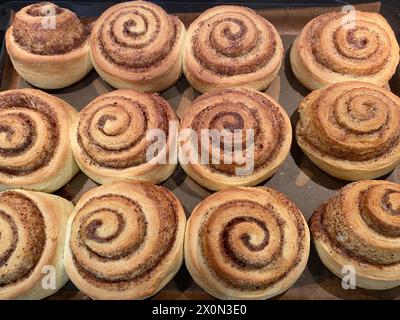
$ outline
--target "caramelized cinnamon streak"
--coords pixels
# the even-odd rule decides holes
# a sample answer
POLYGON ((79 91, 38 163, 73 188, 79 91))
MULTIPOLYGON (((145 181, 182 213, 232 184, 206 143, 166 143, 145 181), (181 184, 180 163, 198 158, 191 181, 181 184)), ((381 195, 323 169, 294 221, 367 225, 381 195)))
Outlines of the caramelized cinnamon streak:
POLYGON ((102 252, 86 244, 92 242, 103 244, 110 243, 119 237, 126 227, 126 221, 124 218, 124 214, 115 209, 109 209, 105 207, 91 211, 79 220, 80 225, 78 245, 79 247, 83 247, 96 257, 98 259, 103 261, 114 260, 120 260, 130 255, 140 248, 147 234, 147 229, 148 223, 140 205, 135 201, 126 197, 111 195, 104 195, 97 198, 93 198, 81 209, 84 210, 94 204, 95 205, 97 201, 118 203, 126 208, 127 212, 131 212, 137 214, 136 228, 138 233, 134 241, 125 247, 117 248, 111 252, 102 252), (112 215, 115 219, 115 230, 116 231, 105 237, 100 235, 98 231, 103 225, 101 218, 102 215, 112 215))
POLYGON ((28 7, 26 11, 26 12, 29 16, 36 17, 44 17, 49 16, 49 13, 53 13, 57 16, 65 11, 65 9, 59 7, 49 2, 43 2, 35 4, 34 4, 28 7))

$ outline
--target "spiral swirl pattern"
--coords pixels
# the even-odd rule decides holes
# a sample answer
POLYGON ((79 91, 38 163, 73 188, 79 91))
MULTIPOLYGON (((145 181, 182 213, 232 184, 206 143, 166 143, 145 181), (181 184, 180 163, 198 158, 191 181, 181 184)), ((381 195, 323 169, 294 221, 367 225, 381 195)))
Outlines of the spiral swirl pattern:
POLYGON ((27 89, 5 91, 0 94, 0 178, 1 190, 15 186, 23 186, 30 189, 42 189, 47 190, 50 186, 39 186, 43 183, 51 182, 52 178, 60 174, 57 169, 64 164, 67 168, 63 174, 67 175, 64 181, 58 181, 54 188, 59 188, 69 180, 78 171, 73 161, 68 136, 62 136, 62 132, 69 130, 69 125, 76 111, 71 107, 62 101, 37 90, 27 89), (49 175, 43 176, 43 172, 49 175))
POLYGON ((177 148, 173 149, 173 142, 176 137, 176 132, 170 132, 170 123, 178 121, 172 109, 164 99, 156 94, 146 94, 131 90, 118 90, 98 97, 80 112, 78 120, 73 128, 72 143, 73 150, 78 163, 83 171, 87 172, 89 176, 101 183, 117 177, 126 178, 140 178, 156 182, 160 182, 166 179, 172 172, 175 166, 171 164, 163 165, 161 159, 165 156, 167 160, 171 151, 176 153, 177 148), (157 130, 165 134, 165 143, 162 147, 155 151, 152 159, 148 159, 148 148, 155 142, 147 136, 151 130, 157 130), (164 174, 162 167, 169 172, 164 174))
POLYGON ((16 43, 25 50, 33 54, 48 56, 65 54, 83 46, 86 42, 90 33, 88 26, 84 25, 74 13, 49 2, 42 2, 25 7, 17 12, 13 25, 12 34, 16 43))
MULTIPOLYGON (((94 26, 91 44, 92 55, 96 69, 114 86, 120 88, 129 86, 141 89, 141 82, 155 82, 160 81, 160 86, 165 86, 160 77, 166 78, 170 82, 168 78, 177 76, 167 73, 171 72, 180 74, 180 52, 183 41, 184 27, 178 18, 169 15, 160 7, 149 2, 139 1, 133 1, 116 5, 107 10, 99 19, 94 26), (125 85, 121 84, 111 78, 123 79, 125 85)), ((161 91, 148 89, 144 91, 161 91)))
POLYGON ((62 263, 62 253, 64 241, 66 224, 68 215, 73 209, 73 205, 67 201, 56 196, 35 192, 16 189, 0 193, 0 300, 7 299, 40 299, 50 295, 59 289, 68 281, 62 263), (49 266, 54 267, 55 288, 42 288, 43 268, 49 266))
MULTIPOLYGON (((340 190, 337 195, 321 206, 314 214, 312 218, 311 229, 314 238, 318 243, 317 249, 325 256, 324 251, 329 250, 329 254, 341 265, 353 265, 360 277, 374 282, 385 281, 384 287, 394 287, 388 283, 400 285, 400 185, 386 181, 364 180, 359 182, 353 183, 340 190)), ((363 286, 362 279, 359 286, 363 286)))
POLYGON ((190 272, 198 284, 211 294, 219 298, 268 298, 278 294, 289 288, 301 274, 307 261, 309 249, 309 237, 307 225, 301 213, 293 203, 281 194, 269 188, 238 188, 219 192, 208 198, 196 208, 189 219, 186 236, 185 248, 185 260, 190 272))
POLYGON ((258 92, 246 89, 220 89, 203 95, 194 101, 184 113, 181 123, 181 129, 191 129, 196 133, 197 141, 189 141, 183 134, 180 143, 180 158, 184 168, 195 180, 209 188, 214 185, 202 181, 199 176, 222 183, 225 178, 227 186, 237 183, 244 183, 243 185, 256 184, 272 175, 288 155, 291 142, 291 127, 289 119, 286 113, 279 104, 266 95, 258 92), (240 159, 235 157, 238 152, 254 161, 252 171, 238 175, 239 170, 245 166, 240 159), (209 160, 197 162, 191 158, 185 160, 184 147, 194 148, 192 155, 196 153, 198 159, 204 158, 204 151, 209 160), (220 141, 214 139, 211 134, 205 142, 203 132, 207 129, 217 132, 221 135, 220 141), (236 151, 228 152, 231 141, 235 144, 236 151), (241 134, 234 136, 236 130, 242 130, 241 134), (253 136, 248 133, 253 131, 253 136), (228 139, 224 140, 227 134, 228 139))
POLYGON ((35 202, 24 195, 20 193, 12 191, 0 194, 0 284, 0 289, 12 285, 28 277, 39 261, 41 257, 46 241, 45 226, 43 217, 35 202))
MULTIPOLYGON (((383 17, 374 13, 365 13, 356 11, 347 14, 342 12, 332 12, 319 16, 307 24, 293 46, 294 61, 294 68, 295 74, 300 76, 300 80, 304 80, 308 74, 302 77, 300 73, 306 69, 311 73, 315 80, 323 85, 346 80, 358 80, 370 82, 382 86, 386 84, 394 73, 399 60, 399 47, 393 32, 383 17)), ((311 84, 311 89, 315 89, 311 84)))
POLYGON ((2 96, 0 103, 0 130, 3 135, 0 144, 0 150, 1 160, 0 169, 3 174, 15 175, 17 176, 31 173, 48 164, 54 154, 59 138, 59 131, 57 118, 51 111, 51 106, 45 101, 19 93, 10 93, 2 96), (27 163, 17 163, 14 158, 26 153, 30 153, 26 158, 32 160, 27 163), (44 135, 38 134, 38 131, 46 133, 44 135))
POLYGON ((299 144, 306 153, 321 160, 333 164, 346 161, 346 166, 352 166, 359 169, 365 168, 373 174, 375 170, 384 170, 388 172, 396 166, 400 159, 397 151, 399 147, 400 122, 400 100, 390 92, 377 86, 359 82, 344 82, 311 93, 302 103, 299 108, 300 118, 297 128, 297 139, 299 144))
POLYGON ((195 88, 202 92, 208 91, 214 86, 244 86, 260 90, 265 89, 276 75, 280 67, 283 56, 283 48, 281 40, 277 31, 269 22, 250 9, 237 6, 218 6, 204 12, 200 17, 193 22, 188 31, 187 44, 184 59, 184 72, 188 79, 195 88))
POLYGON ((67 242, 66 269, 72 280, 82 291, 94 298, 129 299, 143 298, 154 294, 164 286, 178 270, 182 261, 182 251, 185 217, 182 206, 172 193, 164 188, 141 182, 124 182, 102 186, 86 194, 78 203, 75 211, 70 219, 70 232, 67 242))

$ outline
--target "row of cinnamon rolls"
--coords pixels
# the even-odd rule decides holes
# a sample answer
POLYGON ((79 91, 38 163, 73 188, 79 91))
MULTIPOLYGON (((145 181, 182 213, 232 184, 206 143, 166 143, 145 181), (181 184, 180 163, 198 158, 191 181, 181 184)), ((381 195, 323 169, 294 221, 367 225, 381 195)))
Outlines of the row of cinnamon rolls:
MULTIPOLYGON (((84 194, 75 206, 64 198, 39 192, 14 189, 0 193, 0 299, 41 299, 55 293, 70 279, 80 291, 94 299, 143 299, 154 295, 171 281, 180 268, 183 260, 195 282, 211 295, 221 299, 267 299, 283 293, 299 279, 307 264, 310 247, 310 231, 303 215, 293 202, 277 191, 264 187, 241 187, 218 192, 207 198, 194 209, 187 222, 183 207, 174 194, 166 188, 138 181, 105 184, 84 194)), ((338 277, 347 276, 347 270, 353 270, 356 287, 378 290, 389 289, 400 285, 400 185, 391 182, 375 180, 363 180, 344 187, 332 198, 318 208, 311 219, 311 234, 322 262, 338 277)))
MULTIPOLYGON (((220 89, 202 95, 187 106, 180 121, 167 101, 157 94, 139 92, 132 89, 121 89, 97 97, 79 112, 63 100, 34 89, 19 89, 0 92, 0 190, 19 188, 50 193, 64 186, 81 170, 94 181, 101 184, 124 179, 138 179, 158 184, 168 179, 180 163, 184 171, 194 180, 207 189, 217 191, 231 187, 254 186, 266 180, 276 172, 288 156, 292 143, 292 129, 289 117, 279 103, 264 93, 247 89, 220 89)), ((301 103, 299 109, 300 117, 295 130, 298 144, 313 163, 332 176, 351 181, 377 178, 390 172, 400 164, 400 99, 388 90, 364 82, 343 82, 312 92, 301 103)))
MULTIPOLYGON (((160 92, 172 86, 184 73, 191 86, 203 93, 217 88, 242 87, 261 91, 267 88, 279 71, 284 54, 281 38, 273 25, 251 9, 238 6, 218 6, 205 11, 186 30, 182 22, 176 17, 168 14, 160 7, 149 2, 135 1, 115 5, 108 9, 92 24, 85 24, 71 11, 46 2, 27 6, 16 14, 15 19, 6 36, 7 49, 15 68, 22 77, 35 86, 45 89, 63 88, 80 80, 94 67, 103 79, 117 89, 133 88, 145 92, 160 92)), ((330 84, 345 81, 362 81, 382 86, 386 85, 394 73, 399 62, 399 47, 391 27, 380 14, 353 11, 349 12, 330 12, 317 17, 308 23, 294 42, 290 55, 291 66, 295 75, 305 87, 314 90, 330 84)))
MULTIPOLYGON (((221 87, 201 96, 190 104, 179 122, 170 105, 158 95, 128 89, 118 90, 98 97, 78 113, 64 101, 34 89, 14 90, 0 93, 0 190, 11 189, 0 194, 0 298, 42 298, 56 291, 70 278, 82 292, 95 299, 136 299, 152 296, 172 279, 185 257, 186 265, 194 280, 210 294, 219 298, 265 299, 285 291, 300 277, 307 263, 310 238, 307 224, 296 205, 280 193, 269 188, 251 188, 274 174, 288 155, 292 140, 292 130, 289 117, 279 103, 264 93, 249 89, 264 90, 278 72, 283 55, 281 40, 274 27, 249 9, 223 6, 208 10, 192 24, 185 36, 182 23, 155 5, 143 2, 119 4, 105 12, 89 31, 70 11, 47 3, 28 7, 20 12, 7 35, 7 46, 16 69, 30 82, 43 81, 45 87, 76 82, 90 70, 92 61, 102 77, 115 87, 134 87, 142 91, 160 91, 170 86, 180 77, 181 65, 190 83, 201 92, 221 87), (178 161, 189 176, 206 188, 221 191, 204 200, 192 213, 187 223, 182 205, 170 191, 139 180, 159 183, 170 177, 178 161), (18 188, 50 192, 64 186, 80 169, 95 181, 103 185, 85 194, 76 206, 58 197, 18 188), (43 272, 54 269, 56 285, 46 289, 43 283, 43 272), (53 11, 64 32, 61 40, 59 28, 52 29, 46 11, 53 11), (202 136, 205 129, 225 133, 231 141, 202 136), (46 24, 37 35, 31 32, 31 26, 40 22, 46 24), (251 172, 246 172, 246 156, 251 156, 251 172), (235 131, 252 133, 233 140, 235 131), (240 150, 238 159, 229 151, 236 147, 240 150), (66 57, 77 63, 65 67, 66 57), (51 59, 54 70, 45 67, 51 59)), ((399 98, 382 87, 390 79, 398 62, 398 46, 387 23, 377 14, 357 13, 354 22, 344 13, 329 13, 310 22, 296 41, 291 52, 292 70, 303 84, 314 91, 300 105, 296 136, 298 144, 315 164, 331 175, 348 180, 373 179, 389 172, 400 164, 399 139, 399 98), (326 87, 332 78, 337 83, 326 87)), ((319 255, 326 266, 339 277, 344 266, 355 268, 358 286, 370 289, 387 289, 400 284, 399 267, 399 185, 390 182, 363 180, 346 187, 317 210, 312 218, 311 229, 319 255)))
POLYGON ((276 295, 286 290, 299 278, 307 264, 310 238, 307 224, 299 209, 281 193, 268 188, 239 188, 219 192, 204 200, 192 213, 187 223, 183 207, 174 194, 165 188, 136 180, 106 184, 85 193, 74 207, 70 202, 57 196, 38 192, 14 189, 0 193, 0 299, 39 299, 49 296, 61 288, 69 279, 85 294, 94 299, 144 299, 157 293, 173 278, 180 268, 184 258, 194 280, 209 293, 218 298, 265 299, 276 295), (54 286, 47 285, 53 275, 54 286))
MULTIPOLYGON (((0 92, 0 156, 2 189, 11 189, 0 194, 0 298, 42 298, 59 289, 70 278, 82 292, 95 299, 126 299, 143 298, 153 295, 171 280, 185 257, 186 265, 194 280, 210 294, 219 298, 268 298, 283 292, 294 284, 305 268, 309 252, 310 235, 306 221, 296 205, 279 192, 265 187, 230 187, 256 184, 276 170, 289 151, 291 139, 290 120, 281 106, 265 94, 247 89, 221 89, 206 94, 193 101, 184 114, 179 128, 191 128, 195 133, 204 128, 233 130, 251 128, 253 135, 254 166, 253 173, 236 176, 234 169, 241 168, 241 163, 226 163, 223 152, 219 162, 198 163, 184 162, 180 151, 179 157, 185 171, 207 189, 225 189, 212 195, 194 209, 187 223, 182 205, 170 191, 141 180, 160 182, 172 173, 177 163, 163 163, 160 159, 171 159, 169 145, 181 148, 169 124, 177 119, 169 104, 157 94, 147 94, 132 90, 118 90, 97 98, 79 113, 62 100, 33 89, 0 92), (92 179, 104 185, 84 194, 75 207, 69 202, 59 197, 38 192, 19 190, 23 188, 51 192, 66 183, 78 170, 78 164, 92 179), (162 148, 155 151, 151 161, 147 161, 146 150, 153 141, 145 138, 151 129, 163 134, 162 148), (43 285, 43 272, 47 276, 54 274, 56 286, 43 285)), ((302 102, 297 134, 300 145, 316 164, 337 172, 364 174, 372 166, 375 173, 392 168, 397 146, 399 102, 397 97, 385 89, 361 82, 346 82, 314 92, 302 102)), ((326 266, 340 277, 343 266, 355 267, 358 286, 370 289, 386 289, 399 285, 400 186, 384 181, 362 180, 346 187, 317 210, 310 224, 317 250, 326 266)), ((221 142, 207 141, 208 158, 222 151, 221 142)), ((182 140, 186 146, 203 143, 200 132, 196 140, 182 140)), ((246 141, 239 140, 236 144, 244 146, 246 141)))

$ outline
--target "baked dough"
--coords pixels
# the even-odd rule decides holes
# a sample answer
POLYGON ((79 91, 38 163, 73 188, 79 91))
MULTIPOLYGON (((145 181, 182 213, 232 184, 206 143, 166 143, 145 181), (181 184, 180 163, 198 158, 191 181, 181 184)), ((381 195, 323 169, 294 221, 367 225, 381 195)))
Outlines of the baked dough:
POLYGON ((202 186, 211 190, 219 190, 232 187, 257 185, 274 174, 287 157, 290 150, 292 138, 292 132, 290 120, 284 109, 273 99, 267 95, 254 90, 244 89, 220 89, 202 95, 194 101, 185 111, 181 120, 181 132, 179 142, 179 161, 185 172, 202 186), (204 134, 204 130, 210 130, 208 137, 204 134), (231 145, 236 145, 232 153, 231 145))
POLYGON ((160 290, 172 279, 179 269, 183 260, 183 244, 186 220, 184 209, 173 193, 164 188, 144 182, 131 181, 108 184, 98 187, 83 195, 69 219, 64 257, 66 270, 72 282, 85 294, 95 299, 142 299, 152 296, 160 290))
POLYGON ((331 84, 346 81, 362 81, 381 86, 385 86, 394 74, 399 61, 399 46, 394 33, 384 17, 377 13, 352 11, 348 12, 330 12, 317 17, 310 21, 303 29, 292 45, 290 56, 291 67, 298 80, 306 87, 311 90, 315 90, 331 84))
POLYGON ((63 253, 67 222, 69 215, 74 209, 72 203, 60 197, 39 192, 19 190, 0 192, 0 299, 19 299, 30 300, 42 299, 53 294, 66 284, 68 277, 65 271, 63 261, 63 253))
POLYGON ((5 38, 7 51, 15 69, 26 81, 39 88, 46 89, 57 89, 66 87, 79 81, 92 70, 93 66, 90 58, 89 45, 90 26, 82 23, 76 15, 69 10, 48 2, 44 2, 26 6, 16 13, 15 19, 6 34, 5 38))
POLYGON ((213 296, 220 299, 268 299, 285 291, 293 285, 301 275, 306 266, 309 254, 310 238, 307 224, 300 210, 287 198, 282 194, 270 188, 259 187, 257 188, 237 188, 221 191, 208 197, 194 209, 188 221, 185 239, 185 263, 191 275, 197 284, 213 296))
POLYGON ((92 60, 95 68, 102 78, 112 86, 119 89, 133 88, 145 92, 160 92, 171 87, 182 75, 182 49, 185 33, 185 28, 182 22, 176 17, 168 14, 160 7, 153 3, 142 1, 133 1, 118 4, 111 7, 102 14, 94 25, 90 42, 92 60))
POLYGON ((0 191, 12 188, 20 188, 46 192, 50 193, 64 186, 79 170, 72 153, 69 135, 70 128, 78 112, 71 106, 60 99, 35 89, 20 89, 0 92, 0 191))
POLYGON ((371 84, 359 82, 343 82, 313 92, 304 99, 299 108, 300 118, 296 130, 296 135, 298 144, 313 163, 329 174, 340 179, 354 181, 364 179, 372 179, 388 173, 398 166, 400 162, 400 99, 389 91, 380 87, 371 84))
POLYGON ((317 251, 324 265, 337 276, 341 278, 351 270, 355 271, 355 283, 357 287, 375 290, 389 289, 400 285, 400 185, 392 182, 382 181, 365 180, 350 184, 343 188, 332 198, 322 205, 314 214, 311 220, 311 231, 317 251))
POLYGON ((118 180, 131 179, 138 179, 156 183, 160 183, 168 178, 174 171, 177 165, 177 132, 179 125, 176 115, 168 103, 158 94, 143 93, 130 89, 121 89, 100 96, 88 104, 85 108, 81 110, 71 130, 71 141, 73 153, 80 168, 92 179, 101 184, 118 180), (152 132, 160 136, 160 140, 154 142, 152 132), (158 149, 152 152, 153 147, 158 149))
POLYGON ((183 71, 191 86, 203 93, 217 88, 236 87, 243 87, 261 91, 265 90, 278 74, 284 55, 284 48, 279 34, 273 25, 254 11, 246 7, 222 5, 211 8, 202 13, 190 26, 186 35, 183 63, 183 71))

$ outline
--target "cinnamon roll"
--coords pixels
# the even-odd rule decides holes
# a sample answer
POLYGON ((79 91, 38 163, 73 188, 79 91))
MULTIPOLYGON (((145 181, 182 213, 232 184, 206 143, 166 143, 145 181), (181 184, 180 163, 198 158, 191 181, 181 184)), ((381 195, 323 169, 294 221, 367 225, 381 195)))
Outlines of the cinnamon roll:
POLYGON ((214 297, 222 299, 266 299, 277 295, 283 292, 293 285, 301 275, 306 266, 308 258, 310 238, 307 224, 300 210, 287 198, 282 194, 270 188, 259 187, 257 188, 237 188, 221 191, 210 196, 196 207, 189 218, 185 238, 185 263, 194 280, 205 290, 214 297))
POLYGON ((15 188, 28 189, 47 192, 52 192, 64 186, 79 170, 72 153, 69 136, 70 127, 77 114, 75 109, 62 100, 35 89, 21 89, 0 92, 0 190, 15 188))
POLYGON ((273 175, 286 158, 290 149, 292 137, 292 131, 289 117, 281 106, 268 95, 248 89, 220 89, 202 95, 193 102, 185 111, 181 121, 181 130, 179 144, 179 160, 182 167, 187 174, 201 185, 211 190, 221 190, 229 187, 248 186, 254 186, 273 175))
POLYGON ((6 34, 6 48, 16 71, 27 81, 37 87, 45 89, 59 89, 75 83, 82 79, 93 68, 89 51, 89 43, 90 27, 80 21, 74 13, 49 2, 42 2, 25 7, 15 14, 15 19, 6 34))
POLYGON ((317 251, 323 263, 337 276, 341 278, 347 274, 347 270, 354 269, 356 278, 356 286, 367 289, 380 290, 392 288, 400 285, 400 185, 392 182, 382 181, 366 180, 352 183, 343 188, 331 199, 320 206, 311 218, 311 231, 317 251))
POLYGON ((393 75, 399 62, 399 46, 394 33, 384 17, 377 13, 352 11, 348 12, 330 12, 317 17, 310 21, 295 40, 291 49, 290 58, 292 70, 299 81, 310 90, 315 90, 334 83, 346 81, 365 81, 380 86, 386 85, 393 75))
POLYGON ((177 139, 178 120, 170 105, 158 94, 143 93, 130 89, 121 89, 98 97, 86 106, 80 113, 71 130, 71 141, 73 153, 80 168, 92 179, 101 184, 116 180, 129 179, 138 179, 156 183, 160 183, 168 178, 176 168, 177 139), (162 139, 158 140, 152 133, 160 133, 162 139), (156 150, 152 151, 152 147, 157 147, 156 150))
POLYGON ((262 91, 266 89, 277 75, 283 59, 284 49, 280 36, 274 26, 254 11, 246 7, 222 5, 214 7, 205 11, 190 25, 186 36, 183 63, 183 71, 191 86, 203 93, 218 87, 243 87, 262 91))
POLYGON ((132 181, 103 185, 88 192, 79 200, 74 211, 70 217, 68 225, 64 260, 67 273, 74 284, 85 294, 95 299, 143 299, 153 295, 163 288, 173 277, 179 269, 183 260, 183 244, 186 220, 185 214, 182 206, 176 197, 167 189, 144 182, 132 181))
POLYGON ((324 171, 333 176, 341 179, 353 181, 364 179, 372 179, 388 173, 400 164, 400 99, 389 91, 380 87, 371 84, 359 82, 343 82, 313 92, 304 99, 299 108, 300 118, 296 130, 297 142, 311 161, 324 171))
POLYGON ((73 210, 73 204, 61 197, 38 192, 18 190, 11 190, 0 193, 0 299, 42 299, 54 293, 64 286, 68 279, 63 263, 63 254, 66 228, 69 215, 73 210))
POLYGON ((132 88, 146 92, 160 92, 170 87, 181 77, 182 71, 181 54, 185 32, 185 28, 182 22, 176 17, 168 14, 160 7, 149 2, 141 1, 133 1, 114 5, 103 13, 97 21, 94 26, 90 42, 92 60, 95 68, 104 80, 116 88, 132 88))

